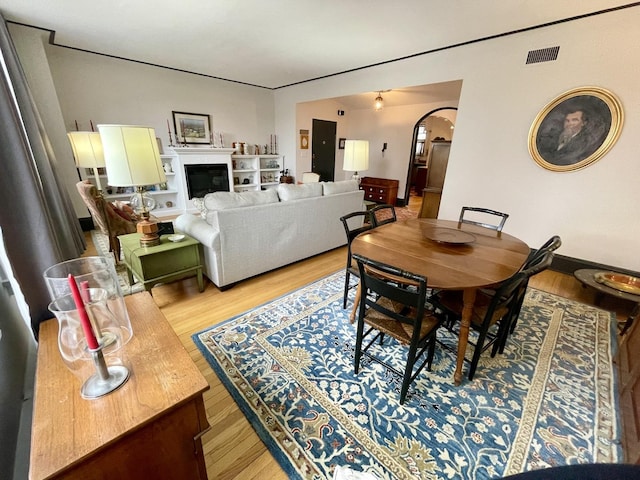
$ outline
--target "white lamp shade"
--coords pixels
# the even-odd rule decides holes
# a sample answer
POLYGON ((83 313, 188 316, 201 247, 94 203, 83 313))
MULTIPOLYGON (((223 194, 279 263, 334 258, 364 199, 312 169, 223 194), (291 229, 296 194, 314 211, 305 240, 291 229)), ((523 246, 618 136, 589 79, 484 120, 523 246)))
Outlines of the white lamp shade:
POLYGON ((67 133, 72 149, 75 161, 77 167, 88 168, 100 168, 105 167, 105 163, 102 144, 99 132, 80 132, 76 131, 67 133))
POLYGON ((113 186, 140 186, 153 185, 165 182, 166 178, 162 165, 154 128, 149 127, 126 125, 98 125, 104 151, 105 164, 109 184, 113 186))
POLYGON ((346 140, 345 142, 344 157, 343 170, 348 171, 355 171, 355 172, 367 170, 369 165, 369 142, 365 140, 346 140))

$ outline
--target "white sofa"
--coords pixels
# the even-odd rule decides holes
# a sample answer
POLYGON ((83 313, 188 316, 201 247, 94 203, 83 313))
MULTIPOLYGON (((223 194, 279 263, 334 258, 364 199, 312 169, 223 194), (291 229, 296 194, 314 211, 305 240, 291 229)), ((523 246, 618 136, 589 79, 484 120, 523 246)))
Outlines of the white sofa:
POLYGON ((239 281, 346 244, 346 236, 340 217, 350 212, 363 209, 363 191, 359 190, 357 182, 349 180, 338 182, 324 182, 296 185, 283 183, 270 190, 241 192, 214 192, 194 201, 200 210, 200 215, 186 214, 180 215, 175 221, 176 229, 196 238, 203 245, 205 274, 218 288, 227 287, 239 281))

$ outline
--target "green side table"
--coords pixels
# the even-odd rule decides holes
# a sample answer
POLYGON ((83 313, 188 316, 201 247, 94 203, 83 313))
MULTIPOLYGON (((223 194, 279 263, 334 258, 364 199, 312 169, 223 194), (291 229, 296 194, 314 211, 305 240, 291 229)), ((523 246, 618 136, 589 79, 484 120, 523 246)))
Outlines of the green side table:
POLYGON ((142 247, 139 242, 141 234, 133 233, 118 237, 124 257, 130 282, 133 284, 134 277, 144 285, 145 290, 150 291, 155 284, 165 283, 190 277, 197 275, 197 279, 200 293, 204 290, 202 267, 200 256, 200 243, 191 237, 186 235, 182 241, 172 242, 168 239, 169 235, 162 235, 160 245, 149 247, 142 247))

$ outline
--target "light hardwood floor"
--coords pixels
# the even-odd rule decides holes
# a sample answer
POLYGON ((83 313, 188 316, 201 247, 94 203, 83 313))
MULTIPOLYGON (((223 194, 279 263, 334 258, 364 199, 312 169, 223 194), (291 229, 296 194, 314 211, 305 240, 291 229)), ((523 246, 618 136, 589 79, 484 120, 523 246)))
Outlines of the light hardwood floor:
MULTIPOLYGON (((285 480, 287 476, 267 450, 216 375, 212 370, 191 339, 192 334, 246 311, 344 268, 346 246, 244 281, 223 292, 207 281, 205 291, 199 294, 196 278, 188 279, 154 287, 152 294, 155 301, 170 323, 211 387, 204 396, 207 415, 212 428, 203 438, 206 462, 209 479, 240 479, 245 480, 260 479, 285 480)), ((529 286, 587 303, 593 303, 593 292, 583 288, 572 276, 546 270, 532 279, 529 286)), ((631 306, 605 302, 602 308, 619 309, 619 319, 625 319, 631 306)), ((85 255, 97 254, 87 233, 88 247, 85 255)))

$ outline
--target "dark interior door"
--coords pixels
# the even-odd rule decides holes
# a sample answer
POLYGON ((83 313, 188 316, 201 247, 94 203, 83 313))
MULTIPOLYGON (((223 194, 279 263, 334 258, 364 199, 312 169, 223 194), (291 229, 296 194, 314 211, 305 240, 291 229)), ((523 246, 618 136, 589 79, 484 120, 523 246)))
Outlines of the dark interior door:
POLYGON ((312 128, 312 171, 320 175, 320 181, 334 181, 335 171, 335 160, 336 134, 337 126, 336 122, 313 119, 312 128))

